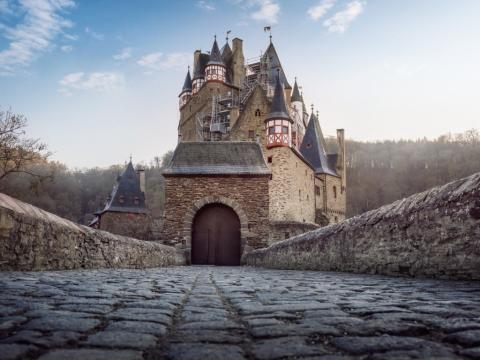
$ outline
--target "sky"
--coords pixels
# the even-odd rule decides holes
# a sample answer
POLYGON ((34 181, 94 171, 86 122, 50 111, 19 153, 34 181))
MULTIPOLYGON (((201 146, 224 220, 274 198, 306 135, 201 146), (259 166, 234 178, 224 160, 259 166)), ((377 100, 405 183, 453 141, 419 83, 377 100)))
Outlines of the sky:
POLYGON ((446 133, 460 133, 480 126, 480 0, 197 0, 187 1, 137 0, 0 0, 0 108, 23 114, 28 118, 27 136, 43 139, 53 153, 52 158, 73 168, 102 167, 124 163, 132 154, 133 162, 147 162, 177 146, 178 98, 188 65, 192 65, 194 50, 210 51, 215 34, 221 46, 225 43, 225 32, 231 29, 230 38, 242 38, 246 58, 258 57, 268 46, 269 38, 263 27, 271 25, 273 41, 290 82, 297 78, 308 107, 313 103, 325 135, 334 135, 337 128, 344 128, 348 139, 367 140, 435 138, 446 133))

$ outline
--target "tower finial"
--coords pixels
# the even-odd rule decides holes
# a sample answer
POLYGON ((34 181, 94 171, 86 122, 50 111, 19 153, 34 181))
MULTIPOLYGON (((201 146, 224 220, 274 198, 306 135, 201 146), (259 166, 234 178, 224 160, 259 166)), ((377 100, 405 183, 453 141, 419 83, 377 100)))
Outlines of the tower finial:
POLYGON ((311 105, 311 111, 313 115, 314 107, 313 102, 311 105))
POLYGON ((216 41, 216 33, 214 36, 214 40, 216 41))
POLYGON ((130 154, 130 158, 129 156, 130 159, 130 162, 132 162, 132 154, 130 154))
POLYGON ((316 112, 317 120, 319 117, 319 113, 318 108, 316 112))
POLYGON ((227 30, 226 33, 226 41, 228 44, 229 37, 228 37, 231 32, 231 30, 227 30))

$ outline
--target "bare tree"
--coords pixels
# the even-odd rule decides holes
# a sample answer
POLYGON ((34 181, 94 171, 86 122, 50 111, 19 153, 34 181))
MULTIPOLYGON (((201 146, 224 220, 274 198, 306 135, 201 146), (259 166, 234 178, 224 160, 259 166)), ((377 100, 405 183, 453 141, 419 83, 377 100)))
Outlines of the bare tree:
POLYGON ((0 181, 12 173, 23 173, 28 174, 40 180, 51 176, 37 172, 32 169, 33 165, 37 164, 46 160, 50 155, 45 144, 36 139, 25 137, 25 128, 27 125, 27 120, 25 116, 19 114, 15 114, 10 111, 4 111, 0 110, 0 181))

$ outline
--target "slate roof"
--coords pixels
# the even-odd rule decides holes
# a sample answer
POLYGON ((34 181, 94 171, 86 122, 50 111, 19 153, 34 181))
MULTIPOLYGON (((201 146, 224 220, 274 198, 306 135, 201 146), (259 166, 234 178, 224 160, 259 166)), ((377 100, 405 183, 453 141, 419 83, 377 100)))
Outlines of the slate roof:
POLYGON ((192 89, 192 80, 190 75, 190 71, 188 68, 187 74, 185 78, 184 84, 182 88, 181 94, 186 91, 191 91, 192 89))
POLYGON ((295 102, 297 101, 302 102, 303 100, 299 91, 299 90, 296 79, 295 80, 294 85, 291 97, 291 102, 295 102))
POLYGON ((270 43, 268 47, 263 56, 268 58, 269 67, 268 70, 268 78, 271 86, 275 86, 275 80, 277 76, 277 68, 280 72, 279 73, 281 83, 284 84, 284 88, 291 89, 283 69, 279 58, 273 43, 270 43))
POLYGON ((216 38, 215 38, 210 55, 210 59, 208 63, 208 65, 213 64, 221 65, 225 65, 223 59, 222 60, 222 55, 220 52, 216 38))
POLYGON ((284 90, 284 88, 280 81, 280 77, 281 76, 277 75, 274 92, 271 105, 269 114, 267 115, 266 120, 273 119, 287 119, 291 121, 286 105, 284 90))
POLYGON ((131 161, 130 161, 123 173, 119 177, 116 184, 113 189, 109 200, 102 211, 96 214, 101 214, 107 211, 137 213, 148 213, 145 204, 145 195, 140 188, 140 181, 131 161), (138 204, 134 203, 137 198, 138 204))
POLYGON ((200 53, 197 61, 195 61, 194 66, 193 75, 193 79, 200 78, 204 78, 205 74, 205 68, 207 64, 209 61, 210 57, 209 55, 204 53, 200 53))
POLYGON ((323 173, 338 176, 334 169, 336 168, 331 166, 331 159, 330 162, 326 151, 326 145, 320 125, 317 118, 313 112, 312 113, 300 148, 300 152, 305 159, 309 162, 314 169, 316 174, 323 173))
POLYGON ((260 145, 255 142, 240 141, 240 142, 223 141, 221 142, 181 142, 177 145, 170 163, 163 172, 164 176, 173 175, 243 175, 270 176, 271 173, 266 164, 260 145))

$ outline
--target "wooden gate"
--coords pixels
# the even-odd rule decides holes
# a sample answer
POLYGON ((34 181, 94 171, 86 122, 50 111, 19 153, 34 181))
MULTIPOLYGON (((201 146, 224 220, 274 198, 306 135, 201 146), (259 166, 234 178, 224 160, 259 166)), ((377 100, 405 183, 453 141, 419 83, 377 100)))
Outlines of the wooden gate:
POLYGON ((236 213, 228 206, 221 204, 210 204, 201 208, 195 216, 192 228, 192 264, 217 265, 223 265, 227 266, 240 265, 241 250, 240 229, 240 221, 236 213))

